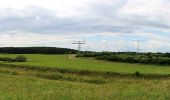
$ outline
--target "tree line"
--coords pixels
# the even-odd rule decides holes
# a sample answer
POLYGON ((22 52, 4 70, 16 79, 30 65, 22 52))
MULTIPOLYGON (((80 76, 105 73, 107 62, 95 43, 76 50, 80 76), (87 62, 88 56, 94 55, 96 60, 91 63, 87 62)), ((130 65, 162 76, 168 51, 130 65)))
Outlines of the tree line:
POLYGON ((104 60, 118 62, 134 63, 152 64, 168 65, 170 65, 170 53, 143 53, 127 52, 93 52, 89 53, 83 53, 79 55, 76 56, 79 57, 93 57, 98 60, 104 60))
POLYGON ((64 48, 50 47, 1 47, 0 49, 0 53, 16 54, 67 54, 72 53, 70 54, 75 54, 77 51, 73 49, 64 48))

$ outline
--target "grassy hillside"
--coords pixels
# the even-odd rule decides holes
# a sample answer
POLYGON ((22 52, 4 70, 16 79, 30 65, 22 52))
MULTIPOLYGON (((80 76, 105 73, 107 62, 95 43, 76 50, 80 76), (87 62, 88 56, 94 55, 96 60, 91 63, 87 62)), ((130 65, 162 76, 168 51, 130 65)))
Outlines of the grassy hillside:
MULTIPOLYGON (((148 73, 165 74, 170 73, 170 66, 152 65, 135 64, 121 63, 115 62, 101 61, 92 59, 82 58, 75 58, 71 56, 67 55, 50 55, 32 54, 26 54, 24 55, 28 58, 28 62, 19 62, 9 63, 12 64, 26 65, 41 66, 55 67, 62 68, 66 68, 82 70, 105 71, 118 72, 133 73, 137 71, 138 71, 141 73, 148 73)), ((1 54, 0 56, 3 57, 15 57, 18 55, 14 54, 1 54)))

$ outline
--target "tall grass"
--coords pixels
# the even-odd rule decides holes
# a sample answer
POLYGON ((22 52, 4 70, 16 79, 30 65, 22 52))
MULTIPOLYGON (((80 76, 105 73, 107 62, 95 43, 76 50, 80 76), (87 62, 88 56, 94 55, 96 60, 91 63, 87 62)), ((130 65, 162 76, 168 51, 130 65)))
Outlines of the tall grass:
POLYGON ((130 100, 165 100, 169 100, 170 98, 170 79, 168 78, 160 78, 154 79, 150 78, 126 77, 103 77, 99 75, 100 76, 92 76, 80 75, 68 73, 61 73, 49 71, 28 70, 20 68, 0 67, 0 99, 3 100, 9 99, 12 100, 35 100, 33 99, 40 100, 44 99, 47 100, 59 100, 57 99, 64 100, 108 100, 124 100, 128 98, 130 100))
POLYGON ((52 72, 67 73, 81 75, 96 76, 111 77, 131 77, 146 78, 158 79, 159 78, 170 78, 170 74, 143 74, 138 71, 137 71, 134 73, 129 73, 109 72, 98 71, 86 70, 69 69, 67 69, 54 67, 40 66, 21 65, 17 65, 5 64, 0 63, 0 67, 16 68, 28 70, 33 70, 47 72, 52 72))

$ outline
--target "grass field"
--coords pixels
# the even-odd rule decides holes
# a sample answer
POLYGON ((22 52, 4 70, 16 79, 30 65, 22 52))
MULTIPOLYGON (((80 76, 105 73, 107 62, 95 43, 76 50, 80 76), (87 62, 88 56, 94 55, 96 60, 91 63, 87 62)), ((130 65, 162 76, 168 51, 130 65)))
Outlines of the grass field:
POLYGON ((121 77, 108 77, 110 78, 99 76, 90 76, 82 75, 70 74, 64 73, 66 74, 58 73, 46 72, 29 70, 19 69, 14 68, 10 69, 4 67, 4 68, 0 67, 0 99, 3 100, 43 100, 57 100, 55 99, 64 100, 118 100, 126 100, 124 99, 133 100, 169 100, 170 98, 170 79, 147 79, 141 78, 121 77), (50 78, 50 75, 53 75, 53 78, 50 78), (102 80, 102 82, 100 81, 94 81, 97 80, 102 80))
MULTIPOLYGON (((90 59, 82 58, 81 59, 79 58, 69 57, 69 55, 50 55, 32 54, 26 54, 24 55, 28 58, 28 62, 10 63, 11 64, 27 65, 42 66, 55 67, 62 68, 66 68, 82 70, 88 70, 103 71, 120 72, 129 73, 133 73, 137 71, 138 71, 141 73, 148 73, 165 74, 170 74, 170 66, 152 65, 134 64, 122 63, 114 62, 102 61, 96 60, 89 58, 90 59)), ((15 54, 11 54, 7 55, 1 54, 0 56, 9 57, 13 57, 18 56, 15 54)))
MULTIPOLYGON (((133 100, 170 100, 170 77, 163 77, 165 78, 155 76, 150 78, 144 77, 134 76, 134 72, 138 71, 144 74, 151 74, 155 73, 158 75, 170 74, 170 66, 166 66, 146 65, 136 64, 120 63, 97 60, 90 58, 75 58, 71 56, 67 55, 52 55, 30 54, 24 54, 28 58, 28 62, 8 63, 4 63, 12 65, 4 66, 0 65, 0 100, 58 100, 56 99, 63 100, 126 100, 124 99, 133 100), (102 72, 118 72, 131 73, 123 75, 110 74, 106 75, 102 72), (32 65, 37 68, 32 68, 28 66, 24 67, 13 67, 13 65, 32 65), (50 70, 54 68, 68 69, 68 71, 50 70), (74 72, 69 73, 69 69, 76 69, 72 71, 74 72), (80 72, 84 70, 88 70, 91 72, 80 72), (48 67, 46 68, 48 69, 42 70, 41 69, 48 67)), ((0 56, 7 57, 16 57, 16 54, 1 54, 0 56)))

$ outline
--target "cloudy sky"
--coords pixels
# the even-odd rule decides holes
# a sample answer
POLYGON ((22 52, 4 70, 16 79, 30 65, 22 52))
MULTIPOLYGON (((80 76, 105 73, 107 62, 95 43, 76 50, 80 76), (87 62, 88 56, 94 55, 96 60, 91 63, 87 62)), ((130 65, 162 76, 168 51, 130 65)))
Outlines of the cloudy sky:
POLYGON ((140 52, 166 52, 170 51, 170 9, 170 0, 0 0, 0 47, 9 46, 17 47, 20 46, 48 46, 59 47, 76 48, 76 46, 70 43, 76 40, 85 40, 86 44, 81 48, 84 50, 107 51, 136 51, 137 40, 140 40, 140 52))

